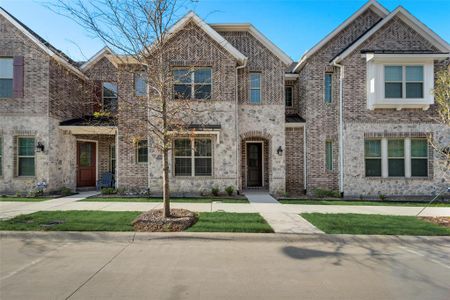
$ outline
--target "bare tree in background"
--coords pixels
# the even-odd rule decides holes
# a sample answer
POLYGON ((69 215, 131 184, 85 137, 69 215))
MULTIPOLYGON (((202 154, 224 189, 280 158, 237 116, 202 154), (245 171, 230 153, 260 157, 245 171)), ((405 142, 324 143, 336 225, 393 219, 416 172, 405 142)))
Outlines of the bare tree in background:
MULTIPOLYGON (((438 116, 438 122, 446 126, 448 131, 450 127, 450 67, 442 69, 437 73, 434 85, 434 89, 433 91, 435 102, 437 106, 438 116)), ((443 167, 444 179, 446 182, 450 182, 450 145, 448 144, 444 145, 437 143, 430 139, 432 147, 434 148, 438 155, 441 162, 440 165, 443 167)))
POLYGON ((121 133, 133 136, 134 140, 150 135, 151 147, 156 147, 162 154, 164 217, 170 217, 169 155, 169 151, 172 146, 172 137, 176 135, 189 134, 186 124, 186 117, 192 114, 191 101, 182 97, 174 97, 179 99, 175 100, 172 92, 173 72, 169 62, 181 50, 179 45, 170 42, 171 33, 170 28, 178 18, 180 10, 185 11, 186 6, 190 1, 182 2, 175 0, 129 0, 125 1, 105 0, 90 1, 80 0, 57 0, 56 4, 52 4, 50 8, 55 11, 71 18, 101 40, 117 54, 112 54, 118 63, 118 78, 128 74, 140 74, 147 86, 147 92, 139 97, 128 98, 119 96, 118 120, 127 120, 127 127, 130 131, 121 133), (139 116, 133 124, 132 119, 139 116))

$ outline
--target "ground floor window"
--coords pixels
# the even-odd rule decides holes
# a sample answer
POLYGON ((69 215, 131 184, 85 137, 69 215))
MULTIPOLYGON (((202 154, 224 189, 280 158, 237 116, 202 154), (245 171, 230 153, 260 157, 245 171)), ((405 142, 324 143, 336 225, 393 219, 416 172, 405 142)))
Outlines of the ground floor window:
POLYGON ((3 158, 3 140, 1 136, 0 137, 0 176, 4 175, 3 174, 3 166, 2 162, 3 158))
POLYGON ((330 171, 333 170, 333 143, 330 141, 326 141, 326 145, 325 143, 326 149, 326 169, 330 171))
POLYGON ((175 176, 212 176, 212 143, 211 139, 205 138, 182 138, 174 140, 174 172, 175 176))
POLYGON ((116 164, 116 153, 115 144, 111 144, 110 147, 110 168, 109 168, 111 173, 114 174, 115 174, 116 164))
POLYGON ((424 138, 411 138, 393 139, 382 138, 378 139, 365 139, 365 175, 368 177, 428 177, 428 141, 424 138))
POLYGON ((35 176, 35 139, 32 137, 17 137, 17 176, 35 176))
POLYGON ((147 163, 148 161, 148 141, 146 140, 141 140, 137 142, 136 157, 136 161, 139 163, 147 163))

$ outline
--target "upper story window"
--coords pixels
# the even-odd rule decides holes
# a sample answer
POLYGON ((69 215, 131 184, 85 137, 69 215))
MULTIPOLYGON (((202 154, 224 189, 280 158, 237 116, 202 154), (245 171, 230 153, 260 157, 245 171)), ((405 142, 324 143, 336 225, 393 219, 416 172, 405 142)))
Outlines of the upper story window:
POLYGON ((118 105, 118 91, 117 84, 112 82, 103 82, 103 91, 102 96, 103 106, 104 110, 113 112, 117 111, 118 105))
POLYGON ((325 73, 324 84, 324 99, 325 103, 331 103, 332 101, 332 73, 325 73))
POLYGON ((253 104, 260 104, 261 102, 261 73, 257 72, 251 72, 250 75, 250 103, 253 104))
POLYGON ((0 57, 0 98, 9 98, 13 97, 13 58, 6 58, 0 57))
POLYGON ((422 65, 400 66, 385 65, 384 70, 385 92, 385 98, 413 98, 419 99, 423 98, 424 94, 423 87, 424 89, 424 73, 422 65))
POLYGON ((207 100, 211 99, 212 85, 212 68, 197 68, 193 70, 188 68, 178 68, 173 71, 174 84, 173 91, 174 95, 174 99, 186 99, 207 100))
POLYGON ((291 86, 286 86, 285 89, 285 106, 288 107, 292 107, 293 105, 293 87, 291 86))
POLYGON ((144 76, 144 74, 134 74, 134 79, 135 95, 138 96, 146 96, 147 94, 147 82, 144 76))
POLYGON ((432 92, 434 87, 434 57, 427 57, 427 54, 414 56, 406 54, 365 54, 367 63, 367 108, 371 110, 380 108, 384 109, 389 108, 393 108, 397 110, 415 108, 426 110, 434 103, 434 97, 432 92))

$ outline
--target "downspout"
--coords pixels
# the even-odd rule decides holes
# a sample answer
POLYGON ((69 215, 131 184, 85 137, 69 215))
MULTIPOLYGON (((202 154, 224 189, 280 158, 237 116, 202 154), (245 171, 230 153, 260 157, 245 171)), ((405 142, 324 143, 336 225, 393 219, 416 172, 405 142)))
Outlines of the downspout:
POLYGON ((307 149, 306 128, 306 121, 303 127, 303 163, 304 171, 303 169, 304 185, 304 192, 306 196, 307 190, 307 162, 306 157, 307 157, 306 153, 307 149))
POLYGON ((340 71, 339 74, 339 191, 342 198, 344 194, 344 154, 343 131, 343 88, 344 70, 344 66, 338 63, 339 57, 338 57, 332 61, 333 66, 338 67, 340 71))
POLYGON ((238 70, 241 69, 245 68, 247 65, 247 59, 245 59, 243 63, 243 65, 239 66, 236 67, 235 86, 235 123, 236 141, 237 145, 236 150, 236 188, 238 195, 240 191, 240 172, 241 168, 239 163, 240 157, 240 150, 239 152, 240 146, 239 148, 240 143, 238 115, 239 115, 239 96, 238 92, 239 88, 238 81, 238 70))

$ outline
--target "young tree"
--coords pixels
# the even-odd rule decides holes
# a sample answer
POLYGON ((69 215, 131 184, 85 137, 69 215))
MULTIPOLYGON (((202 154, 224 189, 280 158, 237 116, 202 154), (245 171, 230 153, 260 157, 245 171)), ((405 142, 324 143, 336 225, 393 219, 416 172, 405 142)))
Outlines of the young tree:
MULTIPOLYGON (((125 77, 129 74, 138 74, 142 82, 142 95, 130 99, 119 94, 119 107, 117 112, 118 122, 126 120, 128 125, 122 128, 121 134, 126 134, 135 139, 149 136, 149 147, 157 148, 162 154, 164 218, 170 216, 169 154, 172 144, 172 136, 190 134, 187 124, 189 116, 193 114, 195 109, 191 107, 191 101, 185 97, 174 97, 181 99, 174 100, 171 87, 174 77, 169 61, 181 50, 179 45, 171 41, 172 33, 170 29, 179 16, 180 12, 185 12, 188 1, 184 2, 176 0, 129 0, 125 1, 105 0, 90 1, 76 0, 57 0, 57 4, 50 7, 59 13, 70 17, 113 50, 112 55, 118 66, 118 78, 125 77)), ((190 76, 188 73, 177 76, 190 76)), ((182 78, 174 78, 182 81, 182 78)))

